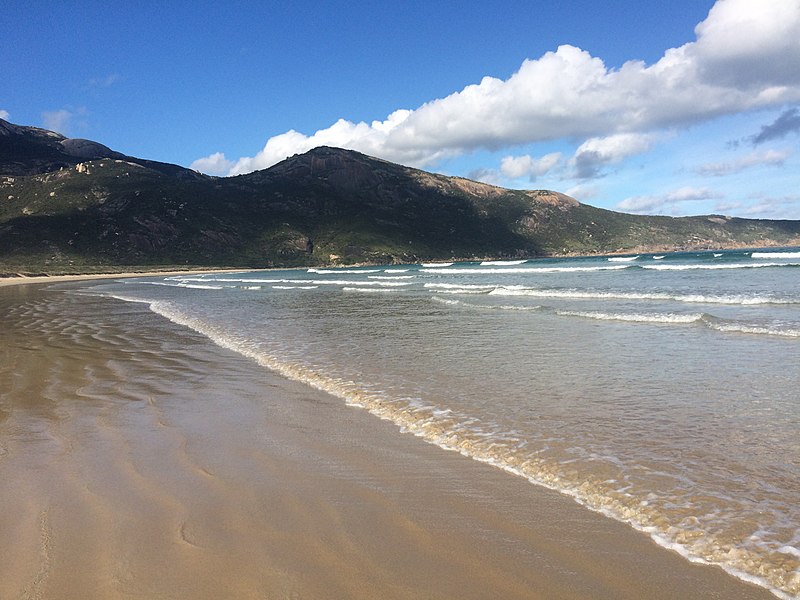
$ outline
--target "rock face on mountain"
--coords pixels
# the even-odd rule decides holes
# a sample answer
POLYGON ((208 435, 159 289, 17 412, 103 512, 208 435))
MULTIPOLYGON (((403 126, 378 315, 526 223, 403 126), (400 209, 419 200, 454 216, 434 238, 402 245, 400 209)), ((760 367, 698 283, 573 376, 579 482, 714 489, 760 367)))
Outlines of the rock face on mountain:
POLYGON ((230 266, 255 267, 364 262, 388 262, 477 257, 526 257, 569 253, 580 254, 694 248, 800 244, 800 221, 761 221, 714 216, 679 218, 636 216, 594 208, 557 192, 510 190, 460 178, 427 173, 343 149, 321 147, 290 158, 268 169, 230 178, 211 178, 182 167, 126 156, 93 141, 72 139, 37 128, 19 126, 0 120, 0 271, 82 271, 140 266, 230 266))
POLYGON ((114 151, 100 143, 84 139, 68 138, 58 133, 34 127, 16 125, 0 119, 0 175, 14 175, 27 176, 47 173, 85 161, 106 158, 111 158, 136 163, 166 174, 186 179, 195 179, 205 177, 193 171, 174 165, 130 157, 114 151))

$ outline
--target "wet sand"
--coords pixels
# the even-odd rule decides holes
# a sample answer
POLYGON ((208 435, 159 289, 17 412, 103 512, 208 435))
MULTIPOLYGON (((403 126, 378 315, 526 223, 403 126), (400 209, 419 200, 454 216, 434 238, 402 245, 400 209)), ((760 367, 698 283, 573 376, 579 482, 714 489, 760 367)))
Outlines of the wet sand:
POLYGON ((30 284, 0 288, 0 597, 11 598, 488 598, 607 599, 676 598, 767 599, 775 596, 712 567, 694 565, 626 526, 584 509, 570 499, 492 467, 434 447, 328 395, 284 379, 194 333, 150 313, 144 305, 66 294, 48 285, 30 284))

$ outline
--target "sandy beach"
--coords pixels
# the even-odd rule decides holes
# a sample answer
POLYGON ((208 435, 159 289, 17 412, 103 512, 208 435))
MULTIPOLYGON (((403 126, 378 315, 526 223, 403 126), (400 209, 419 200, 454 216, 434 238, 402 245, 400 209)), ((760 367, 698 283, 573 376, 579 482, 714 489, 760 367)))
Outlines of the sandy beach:
POLYGON ((693 564, 625 525, 581 507, 571 499, 490 466, 435 447, 329 395, 285 379, 187 329, 151 313, 145 305, 67 293, 50 277, 43 284, 0 279, 0 522, 0 598, 322 598, 329 599, 418 598, 667 599, 682 598, 767 599, 775 596, 713 567, 693 564))

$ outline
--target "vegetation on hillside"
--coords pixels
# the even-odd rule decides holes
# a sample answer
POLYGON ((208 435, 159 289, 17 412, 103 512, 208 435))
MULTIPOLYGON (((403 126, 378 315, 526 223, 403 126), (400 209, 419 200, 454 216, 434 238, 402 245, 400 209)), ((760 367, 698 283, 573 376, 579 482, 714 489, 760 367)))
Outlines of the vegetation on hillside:
POLYGON ((124 156, 94 142, 68 139, 40 129, 19 127, 0 120, 0 272, 90 272, 138 267, 262 267, 381 262, 385 263, 458 258, 529 257, 556 254, 581 254, 800 244, 800 221, 767 221, 710 216, 677 218, 630 215, 591 207, 557 192, 509 190, 463 179, 437 175, 372 158, 356 152, 323 147, 290 158, 266 170, 229 178, 212 178, 181 167, 124 156))

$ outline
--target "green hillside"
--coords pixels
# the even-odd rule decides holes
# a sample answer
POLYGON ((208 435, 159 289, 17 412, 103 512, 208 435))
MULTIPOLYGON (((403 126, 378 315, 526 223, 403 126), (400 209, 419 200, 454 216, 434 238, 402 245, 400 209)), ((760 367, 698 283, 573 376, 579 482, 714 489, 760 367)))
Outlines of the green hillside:
POLYGON ((68 139, 40 129, 17 126, 0 120, 0 272, 88 272, 136 267, 258 267, 410 261, 478 257, 530 257, 554 254, 580 254, 800 244, 800 222, 736 219, 714 216, 676 218, 631 215, 590 207, 558 192, 509 190, 459 178, 441 176, 383 161, 353 151, 322 147, 288 159, 266 170, 229 178, 212 178, 178 166, 124 156, 92 141, 68 139))

